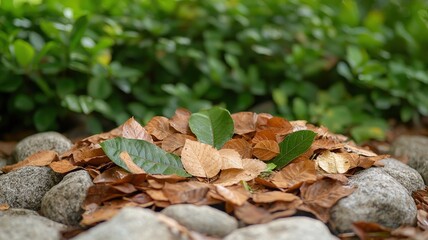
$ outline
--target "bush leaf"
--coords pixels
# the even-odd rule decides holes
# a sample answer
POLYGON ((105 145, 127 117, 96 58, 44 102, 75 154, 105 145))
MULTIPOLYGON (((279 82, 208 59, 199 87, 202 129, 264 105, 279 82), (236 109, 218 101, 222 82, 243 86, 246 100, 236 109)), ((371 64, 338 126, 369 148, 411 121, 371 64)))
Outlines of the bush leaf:
POLYGON ((14 49, 15 57, 18 63, 21 67, 26 67, 30 65, 33 60, 35 53, 35 51, 33 47, 27 42, 23 40, 19 39, 13 43, 14 49))
POLYGON ((74 50, 78 45, 78 44, 83 36, 88 24, 88 18, 86 15, 82 15, 84 16, 79 17, 74 24, 73 28, 71 32, 70 39, 70 46, 69 44, 70 50, 74 50))
POLYGON ((196 136, 199 142, 209 144, 213 146, 217 149, 220 149, 232 136, 234 132, 234 125, 233 120, 228 110, 219 107, 215 107, 208 110, 201 111, 197 113, 192 114, 189 120, 189 126, 191 130, 196 136))
POLYGON ((127 152, 135 164, 143 169, 146 173, 153 174, 158 174, 169 175, 174 174, 180 176, 187 177, 191 176, 184 169, 180 159, 178 156, 169 153, 165 151, 153 144, 143 140, 121 138, 123 137, 117 137, 103 142, 100 144, 106 155, 117 165, 128 171, 131 171, 121 157, 122 152, 127 152))
POLYGON ((308 150, 312 144, 316 135, 316 133, 312 131, 308 130, 300 130, 302 131, 297 131, 290 134, 286 136, 284 140, 279 144, 280 148, 280 154, 270 162, 277 165, 275 169, 281 169, 293 160, 308 150))

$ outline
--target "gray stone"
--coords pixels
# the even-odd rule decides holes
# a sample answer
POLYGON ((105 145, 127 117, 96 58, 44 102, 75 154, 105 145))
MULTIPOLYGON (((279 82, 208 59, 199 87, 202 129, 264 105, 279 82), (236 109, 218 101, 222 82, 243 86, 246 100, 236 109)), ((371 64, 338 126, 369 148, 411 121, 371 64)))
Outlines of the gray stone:
POLYGON ((119 213, 107 222, 101 223, 85 232, 82 233, 71 239, 74 240, 111 240, 122 239, 133 240, 148 239, 177 240, 181 238, 173 234, 168 228, 168 227, 159 220, 155 212, 147 209, 134 207, 126 207, 121 209, 119 213))
POLYGON ((413 168, 420 173, 426 184, 428 183, 428 138, 421 136, 401 136, 396 139, 392 145, 391 150, 391 154, 398 157, 403 156, 408 157, 409 160, 408 165, 413 168))
POLYGON ((55 221, 68 225, 78 225, 81 219, 81 215, 83 212, 82 205, 85 199, 88 188, 93 185, 90 175, 84 170, 79 170, 81 171, 72 172, 66 175, 61 182, 50 189, 43 197, 41 205, 41 214, 55 221))
POLYGON ((65 230, 66 226, 52 221, 46 218, 40 216, 32 215, 28 215, 24 216, 0 216, 0 240, 25 240, 29 239, 34 240, 57 240, 61 239, 60 231, 65 230))
POLYGON ((349 184, 353 186, 357 186, 357 190, 350 195, 338 201, 333 207, 330 212, 331 216, 330 221, 332 228, 339 232, 344 232, 351 231, 352 222, 358 221, 375 222, 390 228, 396 228, 402 225, 414 225, 416 218, 416 207, 414 202, 407 189, 396 180, 380 168, 373 168, 375 167, 361 171, 349 178, 349 184))
POLYGON ((391 176, 407 189, 409 194, 413 194, 411 192, 426 188, 424 182, 420 174, 416 170, 401 162, 395 159, 391 158, 386 158, 379 162, 384 164, 383 170, 391 176))
POLYGON ((29 216, 27 215, 41 216, 37 212, 32 210, 20 208, 9 208, 9 209, 1 211, 0 212, 0 217, 3 216, 29 216))
POLYGON ((167 216, 176 220, 177 222, 191 230, 211 236, 223 237, 238 228, 238 223, 236 219, 221 211, 208 206, 197 206, 190 204, 178 204, 176 205, 172 205, 162 210, 161 213, 167 216))
POLYGON ((150 210, 136 207, 127 207, 120 210, 120 212, 109 221, 99 224, 87 231, 80 234, 71 240, 115 240, 119 239, 136 240, 147 239, 170 240, 179 240, 180 236, 172 233, 167 226, 158 219, 156 213, 150 210))
POLYGON ((38 211, 41 205, 41 201, 45 193, 61 180, 62 176, 56 173, 48 167, 43 167, 27 166, 10 172, 6 174, 0 175, 0 203, 8 203, 11 208, 24 208, 38 211))
POLYGON ((272 221, 266 224, 254 225, 238 229, 234 231, 222 240, 239 240, 262 239, 289 240, 336 240, 338 238, 331 234, 329 230, 325 224, 318 220, 307 217, 290 217, 272 221))
POLYGON ((70 149, 73 143, 67 138, 61 134, 56 132, 43 132, 45 133, 40 133, 32 135, 27 137, 22 140, 16 145, 14 153, 15 161, 18 162, 23 160, 27 157, 33 154, 43 150, 54 150, 60 154, 70 149))

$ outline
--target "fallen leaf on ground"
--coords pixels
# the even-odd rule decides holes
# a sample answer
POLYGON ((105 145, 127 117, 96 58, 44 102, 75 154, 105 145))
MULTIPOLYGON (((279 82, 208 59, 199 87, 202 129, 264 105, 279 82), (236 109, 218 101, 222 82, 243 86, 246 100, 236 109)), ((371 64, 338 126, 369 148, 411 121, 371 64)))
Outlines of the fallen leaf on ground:
POLYGON ((252 196, 253 201, 257 203, 270 203, 278 201, 291 202, 297 200, 301 199, 300 198, 293 194, 279 191, 271 191, 267 192, 263 192, 254 194, 252 196))
POLYGON ((251 158, 252 156, 252 148, 250 144, 251 143, 249 143, 243 139, 231 139, 223 145, 222 149, 233 149, 237 151, 241 156, 243 158, 251 158))
POLYGON ((172 204, 187 203, 195 203, 201 201, 206 195, 210 188, 209 184, 196 181, 190 181, 188 182, 182 182, 173 184, 169 183, 165 183, 165 185, 162 190, 164 194, 167 198, 172 204))
POLYGON ((219 152, 221 156, 222 161, 222 165, 221 169, 223 170, 228 169, 242 169, 243 167, 242 159, 240 155, 236 150, 230 149, 220 149, 219 152))
POLYGON ((260 173, 266 169, 266 164, 263 162, 256 159, 244 159, 242 160, 243 164, 243 169, 231 169, 223 170, 220 175, 217 181, 213 183, 225 186, 230 186, 240 182, 241 181, 249 181, 257 177, 260 173))
POLYGON ((0 206, 0 211, 4 211, 9 209, 10 207, 10 205, 6 203, 1 203, 0 206))
POLYGON ((37 153, 33 154, 29 156, 25 159, 15 164, 11 165, 4 166, 2 169, 3 172, 9 172, 25 166, 45 166, 49 165, 52 161, 58 160, 58 155, 55 151, 49 150, 45 150, 47 151, 41 151, 37 153))
POLYGON ((124 151, 119 154, 119 156, 120 158, 126 166, 130 173, 138 174, 141 173, 145 173, 145 171, 134 163, 131 157, 127 152, 124 151))
POLYGON ((181 157, 182 163, 184 167, 187 172, 194 176, 202 177, 211 178, 219 173, 222 165, 222 159, 220 153, 215 148, 210 145, 190 140, 186 140, 182 153, 181 157))
POLYGON ((336 173, 346 173, 351 167, 351 165, 352 159, 348 158, 349 154, 344 154, 336 153, 326 150, 327 151, 322 151, 317 157, 315 160, 316 165, 327 173, 335 174, 336 173))
POLYGON ((174 132, 170 130, 170 126, 169 119, 165 117, 159 116, 155 116, 149 121, 145 127, 148 132, 159 140, 162 140, 167 137, 174 132))
POLYGON ((138 139, 147 141, 153 143, 153 140, 151 136, 146 130, 146 129, 139 124, 132 116, 131 118, 126 121, 122 126, 122 136, 125 138, 134 139, 138 139))
POLYGON ((73 165, 70 161, 66 160, 61 160, 59 161, 55 161, 49 164, 49 167, 54 171, 58 173, 67 173, 72 171, 80 167, 78 166, 73 165))
POLYGON ((270 160, 275 157, 280 153, 280 149, 278 144, 276 141, 270 140, 262 140, 257 143, 253 148, 253 155, 259 159, 263 161, 267 161, 270 160))
POLYGON ((182 108, 178 108, 175 112, 175 113, 169 121, 170 124, 174 129, 183 134, 187 134, 191 133, 188 122, 191 115, 191 112, 186 109, 182 108))
POLYGON ((238 112, 240 113, 235 113, 231 115, 232 118, 234 122, 234 130, 235 134, 237 134, 242 135, 247 133, 254 132, 256 129, 257 114, 253 112, 238 112))
POLYGON ((229 203, 234 205, 239 206, 243 205, 249 198, 250 197, 248 192, 240 185, 233 186, 229 187, 225 187, 220 185, 215 185, 216 192, 222 197, 223 197, 225 201, 229 203))
POLYGON ((283 168, 279 172, 275 172, 271 178, 271 182, 276 186, 280 188, 285 188, 291 190, 298 188, 305 182, 313 182, 317 179, 316 176, 316 171, 314 162, 310 160, 301 161, 296 163, 292 163, 283 168))

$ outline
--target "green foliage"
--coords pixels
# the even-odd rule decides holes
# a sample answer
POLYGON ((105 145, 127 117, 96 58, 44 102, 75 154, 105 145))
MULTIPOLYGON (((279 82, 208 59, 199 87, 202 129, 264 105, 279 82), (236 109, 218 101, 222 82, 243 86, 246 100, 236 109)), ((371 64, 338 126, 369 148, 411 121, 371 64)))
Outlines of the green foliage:
POLYGON ((208 110, 204 110, 197 113, 192 114, 189 120, 189 126, 191 130, 196 136, 199 142, 209 144, 218 149, 220 149, 226 142, 232 138, 234 131, 234 123, 229 111, 223 108, 217 107, 213 107, 208 110))
POLYGON ((174 174, 179 176, 188 177, 190 176, 184 169, 182 165, 181 160, 178 156, 167 152, 153 144, 143 140, 121 138, 120 136, 103 142, 100 144, 105 153, 114 163, 128 171, 129 170, 125 162, 121 159, 120 154, 123 152, 127 152, 136 165, 144 169, 144 171, 150 174, 160 174, 169 175, 174 174))
POLYGON ((315 132, 308 130, 301 130, 292 133, 286 136, 283 141, 279 144, 280 148, 280 152, 279 155, 269 162, 276 165, 275 168, 277 169, 281 169, 299 156, 307 151, 311 146, 317 134, 315 132))
POLYGON ((425 0, 325 1, 282 0, 251 1, 247 0, 189 1, 164 0, 160 1, 139 0, 61 1, 26 1, 2 0, 0 6, 0 109, 0 130, 9 130, 19 121, 19 127, 34 127, 41 131, 63 127, 66 120, 77 113, 86 117, 93 131, 100 131, 101 122, 109 121, 111 126, 120 124, 132 115, 145 121, 156 115, 171 116, 177 107, 185 107, 194 112, 216 105, 226 107, 232 112, 247 110, 267 111, 291 119, 306 119, 314 123, 325 125, 335 132, 349 133, 360 142, 370 138, 382 139, 385 119, 394 118, 404 121, 417 121, 422 116, 428 116, 428 61, 424 54, 428 49, 428 4, 425 0), (372 131, 366 123, 383 121, 380 131, 372 131))

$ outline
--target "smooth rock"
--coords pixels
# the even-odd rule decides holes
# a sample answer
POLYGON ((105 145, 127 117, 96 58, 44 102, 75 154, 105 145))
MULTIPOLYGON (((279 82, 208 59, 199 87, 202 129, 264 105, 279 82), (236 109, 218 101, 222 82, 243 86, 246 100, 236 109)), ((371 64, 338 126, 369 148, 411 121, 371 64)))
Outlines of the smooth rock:
POLYGON ((38 211, 41 205, 41 201, 46 192, 48 191, 61 180, 62 176, 54 172, 48 167, 43 167, 27 166, 10 172, 6 174, 0 175, 0 203, 8 203, 11 208, 24 208, 38 211))
POLYGON ((165 240, 181 240, 180 236, 172 233, 167 226, 158 219, 156 213, 150 210, 136 207, 127 207, 120 210, 120 212, 109 221, 99 224, 87 231, 80 234, 71 240, 115 240, 119 239, 134 240, 148 239, 165 240))
POLYGON ((41 205, 41 214, 55 221, 68 225, 78 225, 81 219, 81 215, 83 212, 82 205, 85 199, 88 188, 93 185, 90 175, 84 170, 79 170, 81 171, 72 172, 66 175, 61 182, 50 189, 43 197, 41 205))
POLYGON ((70 149, 73 143, 67 138, 61 134, 56 132, 44 132, 29 136, 25 138, 18 143, 15 148, 14 155, 15 161, 18 162, 23 160, 27 157, 33 154, 43 150, 53 150, 60 154, 70 149))
POLYGON ((3 216, 26 216, 30 215, 39 216, 41 215, 37 212, 33 210, 26 209, 20 208, 9 208, 9 209, 1 211, 0 212, 0 217, 3 216))
POLYGON ((418 136, 401 136, 395 140, 392 145, 391 150, 391 154, 397 157, 405 156, 409 158, 408 165, 413 168, 420 173, 426 184, 428 183, 428 137, 418 136))
POLYGON ((54 222, 48 219, 41 216, 30 215, 22 216, 5 216, 0 216, 0 239, 3 240, 57 240, 61 239, 60 231, 65 230, 66 226, 59 223, 54 222))
POLYGON ((234 231, 222 240, 241 240, 264 239, 287 240, 336 240, 338 238, 331 234, 329 230, 325 224, 318 220, 307 217, 291 217, 280 219, 264 224, 254 225, 238 229, 234 231))
POLYGON ((391 158, 387 158, 379 161, 379 162, 384 164, 383 170, 391 176, 407 189, 409 194, 411 195, 413 191, 418 191, 416 190, 424 189, 425 187, 424 181, 422 177, 416 170, 401 162, 395 159, 391 158))
POLYGON ((330 212, 331 216, 330 222, 333 229, 341 233, 351 231, 352 222, 358 221, 375 222, 390 228, 396 228, 402 225, 414 225, 416 218, 416 207, 413 199, 410 195, 407 189, 396 180, 380 168, 374 168, 365 169, 349 178, 349 184, 353 186, 358 186, 357 190, 350 195, 338 201, 332 208, 330 212))
POLYGON ((238 228, 238 223, 236 219, 230 216, 224 212, 213 208, 208 206, 197 206, 190 204, 178 204, 169 206, 162 210, 161 213, 167 216, 176 220, 177 222, 191 230, 211 236, 221 237, 225 236, 233 231, 238 228))

